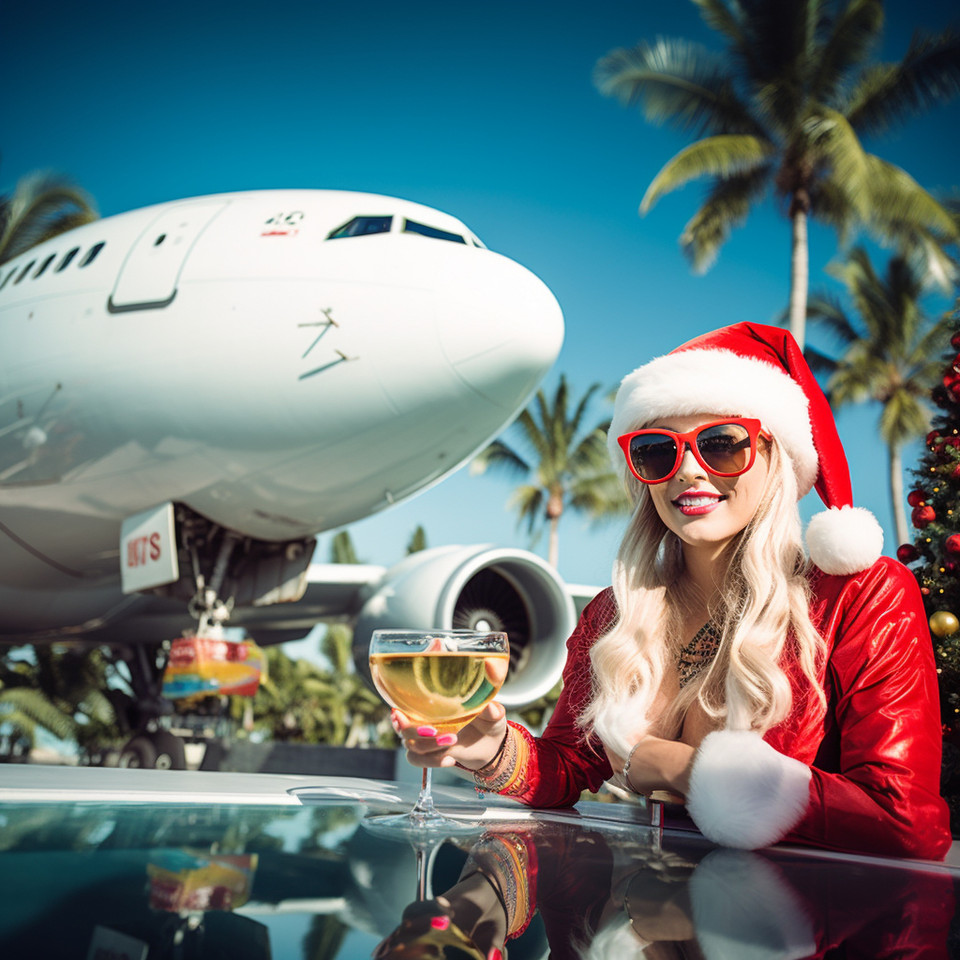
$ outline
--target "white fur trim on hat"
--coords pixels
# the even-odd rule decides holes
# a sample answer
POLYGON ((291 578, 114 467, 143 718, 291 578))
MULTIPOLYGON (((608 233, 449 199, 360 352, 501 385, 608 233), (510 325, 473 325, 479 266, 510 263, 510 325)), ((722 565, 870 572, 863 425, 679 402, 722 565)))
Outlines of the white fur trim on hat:
POLYGON ((767 846, 777 842, 800 821, 809 803, 810 769, 803 763, 780 753, 764 741, 758 732, 721 730, 707 734, 695 755, 687 798, 687 810, 704 836, 723 846, 750 849, 767 846))
POLYGON ((799 497, 810 490, 818 475, 818 461, 808 414, 808 399, 800 385, 782 369, 764 361, 742 356, 728 350, 691 350, 678 351, 656 358, 625 377, 618 391, 608 439, 610 454, 618 470, 625 474, 626 468, 616 437, 660 418, 700 414, 753 417, 760 419, 765 429, 774 435, 791 460, 797 479, 799 497))
POLYGON ((700 862, 689 882, 692 916, 698 944, 707 960, 772 960, 797 960, 815 955, 817 947, 813 924, 797 892, 780 869, 760 855, 744 851, 724 849, 713 851, 700 862))
POLYGON ((873 514, 864 508, 846 506, 830 508, 813 516, 807 527, 806 540, 811 561, 826 574, 847 575, 869 568, 881 555, 883 544, 883 531, 873 514))

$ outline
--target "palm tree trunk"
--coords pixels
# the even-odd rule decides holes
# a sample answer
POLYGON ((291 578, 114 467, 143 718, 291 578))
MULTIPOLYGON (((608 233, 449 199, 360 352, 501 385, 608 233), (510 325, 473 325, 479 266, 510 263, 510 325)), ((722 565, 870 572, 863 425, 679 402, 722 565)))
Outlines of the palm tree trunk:
POLYGON ((909 542, 909 534, 904 506, 902 466, 899 446, 891 444, 889 448, 890 489, 897 541, 897 546, 909 542))
POLYGON ((791 271, 790 290, 790 306, 789 325, 790 331, 802 350, 805 344, 805 332, 809 277, 809 254, 808 247, 807 214, 800 204, 795 202, 791 217, 792 223, 791 271))
POLYGON ((558 531, 559 517, 551 517, 549 521, 548 561, 548 562, 554 569, 558 569, 559 551, 559 542, 558 531))

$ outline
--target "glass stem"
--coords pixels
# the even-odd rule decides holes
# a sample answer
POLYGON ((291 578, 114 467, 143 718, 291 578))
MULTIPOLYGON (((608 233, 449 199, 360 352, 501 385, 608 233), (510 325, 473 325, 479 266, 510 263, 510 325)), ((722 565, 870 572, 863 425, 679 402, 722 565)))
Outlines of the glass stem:
POLYGON ((409 816, 422 820, 430 820, 441 817, 434 805, 431 790, 431 768, 427 767, 423 769, 421 790, 417 801, 409 816))

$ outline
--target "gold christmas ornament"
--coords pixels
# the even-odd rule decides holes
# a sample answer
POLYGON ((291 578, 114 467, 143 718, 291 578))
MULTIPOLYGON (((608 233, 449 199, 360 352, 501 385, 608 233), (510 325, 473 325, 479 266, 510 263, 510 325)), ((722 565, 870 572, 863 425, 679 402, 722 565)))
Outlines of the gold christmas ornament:
POLYGON ((952 612, 940 610, 932 614, 929 619, 929 625, 931 630, 937 637, 944 638, 950 636, 960 630, 960 621, 952 612))

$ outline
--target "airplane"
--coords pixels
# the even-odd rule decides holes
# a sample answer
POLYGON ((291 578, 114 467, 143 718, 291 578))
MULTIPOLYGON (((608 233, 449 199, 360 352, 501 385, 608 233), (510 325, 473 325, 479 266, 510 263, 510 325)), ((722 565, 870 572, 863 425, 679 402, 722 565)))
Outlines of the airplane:
POLYGON ((147 645, 176 637, 190 624, 242 626, 259 644, 299 639, 321 619, 353 620, 359 665, 373 627, 505 627, 510 633, 513 663, 501 697, 507 705, 529 702, 549 690, 559 675, 576 613, 570 589, 535 554, 486 546, 442 547, 411 556, 393 568, 311 564, 317 534, 374 514, 435 484, 470 459, 514 418, 555 361, 563 338, 563 315, 551 291, 526 268, 486 247, 460 220, 427 206, 381 195, 331 190, 262 190, 176 200, 109 217, 54 237, 0 266, 0 643, 29 644, 70 640, 119 648, 128 663, 144 719, 161 713, 157 664, 147 645))

